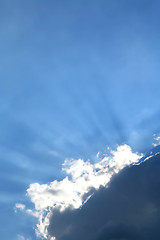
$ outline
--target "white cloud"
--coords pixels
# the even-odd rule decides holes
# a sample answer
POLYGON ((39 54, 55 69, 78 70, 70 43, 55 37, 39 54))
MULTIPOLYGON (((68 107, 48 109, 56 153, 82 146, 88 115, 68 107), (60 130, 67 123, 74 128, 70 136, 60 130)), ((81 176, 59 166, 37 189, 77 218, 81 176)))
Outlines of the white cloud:
POLYGON ((15 213, 17 213, 18 209, 20 211, 24 211, 24 209, 26 213, 32 216, 39 218, 40 216, 38 211, 34 211, 30 209, 26 209, 26 206, 25 205, 20 203, 16 203, 14 209, 15 213))
MULTIPOLYGON (((30 214, 39 218, 39 224, 37 224, 37 228, 36 232, 46 238, 48 237, 47 228, 52 211, 54 211, 54 208, 58 208, 62 211, 70 206, 75 209, 80 207, 88 200, 90 196, 87 196, 86 199, 83 199, 83 195, 88 192, 92 187, 97 189, 101 186, 107 186, 112 176, 117 173, 126 166, 133 163, 137 163, 143 154, 133 153, 131 149, 128 145, 123 145, 117 147, 116 151, 110 150, 110 154, 104 157, 103 159, 96 163, 92 164, 88 161, 85 161, 81 159, 75 160, 74 159, 66 160, 63 165, 63 171, 65 171, 67 175, 63 180, 59 181, 54 181, 48 184, 43 184, 35 183, 31 184, 27 190, 28 195, 35 206, 35 210, 33 211, 29 209, 25 210, 30 214)), ((53 236, 50 240, 54 240, 53 236)), ((25 208, 22 207, 24 211, 25 208)), ((19 204, 19 208, 21 208, 19 204)))
POLYGON ((39 218, 40 216, 39 212, 38 211, 34 211, 30 209, 26 209, 26 213, 34 217, 39 218))
POLYGON ((159 145, 160 145, 160 136, 156 136, 154 133, 154 139, 155 143, 153 143, 154 148, 155 147, 159 145))
POLYGON ((17 203, 14 208, 15 212, 17 212, 17 210, 23 211, 26 207, 24 204, 18 203, 17 203))

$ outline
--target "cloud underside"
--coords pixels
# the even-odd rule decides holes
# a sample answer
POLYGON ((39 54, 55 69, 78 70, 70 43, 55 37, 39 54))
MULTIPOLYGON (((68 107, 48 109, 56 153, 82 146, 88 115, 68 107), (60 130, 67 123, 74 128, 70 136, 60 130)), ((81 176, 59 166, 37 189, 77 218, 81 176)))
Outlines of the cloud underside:
MULTIPOLYGON (((35 204, 35 209, 33 210, 25 208, 25 211, 34 216, 38 217, 39 222, 37 225, 36 233, 41 235, 47 239, 66 239, 63 237, 73 231, 73 225, 68 218, 67 220, 71 225, 62 226, 65 223, 66 214, 68 211, 71 216, 78 213, 78 211, 83 212, 85 208, 86 204, 88 204, 90 197, 92 200, 95 191, 102 187, 107 187, 111 179, 114 175, 119 173, 123 168, 132 164, 138 164, 139 159, 143 156, 141 154, 133 153, 131 149, 128 145, 122 145, 118 146, 116 150, 109 150, 108 154, 106 155, 100 160, 93 164, 89 161, 86 162, 81 159, 75 160, 65 160, 63 165, 63 169, 66 173, 67 176, 61 181, 54 181, 50 183, 46 184, 42 184, 36 183, 31 184, 27 190, 27 193, 31 200, 35 204), (56 219, 58 220, 60 216, 64 216, 61 221, 62 225, 59 222, 58 226, 54 226, 56 219)), ((76 221, 76 218, 73 220, 76 221)))
POLYGON ((89 240, 87 239, 96 240, 156 240, 160 239, 160 226, 159 228, 160 220, 160 155, 158 154, 152 157, 148 160, 139 165, 133 165, 124 169, 114 176, 109 184, 108 188, 100 187, 81 209, 74 209, 68 208, 63 211, 58 209, 54 209, 50 217, 47 229, 50 239, 53 235, 59 240, 89 240))

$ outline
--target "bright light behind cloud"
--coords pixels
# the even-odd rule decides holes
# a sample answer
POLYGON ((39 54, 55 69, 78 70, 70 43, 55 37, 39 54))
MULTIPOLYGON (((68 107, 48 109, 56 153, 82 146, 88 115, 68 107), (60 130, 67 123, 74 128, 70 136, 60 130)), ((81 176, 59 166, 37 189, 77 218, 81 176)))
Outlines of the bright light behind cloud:
MULTIPOLYGON (((47 227, 49 224, 49 220, 51 215, 55 208, 59 208, 63 212, 67 207, 71 207, 76 209, 82 206, 91 196, 87 194, 91 188, 97 189, 101 186, 107 186, 112 176, 117 173, 126 166, 133 163, 137 163, 143 154, 133 153, 131 149, 128 145, 122 145, 117 147, 115 151, 111 150, 109 154, 99 161, 99 162, 92 164, 88 161, 86 162, 81 159, 76 160, 72 159, 70 160, 66 160, 63 164, 63 171, 65 171, 67 175, 63 180, 59 181, 54 181, 48 184, 43 184, 35 183, 31 184, 27 190, 28 195, 35 206, 34 213, 31 209, 26 209, 26 210, 30 215, 32 211, 33 215, 38 217, 39 221, 36 232, 44 237, 52 240, 53 238, 49 238, 47 231, 47 227), (85 193, 86 195, 86 199, 83 198, 85 193)), ((15 207, 22 209, 20 204, 15 207)), ((23 210, 25 210, 24 206, 23 210)))

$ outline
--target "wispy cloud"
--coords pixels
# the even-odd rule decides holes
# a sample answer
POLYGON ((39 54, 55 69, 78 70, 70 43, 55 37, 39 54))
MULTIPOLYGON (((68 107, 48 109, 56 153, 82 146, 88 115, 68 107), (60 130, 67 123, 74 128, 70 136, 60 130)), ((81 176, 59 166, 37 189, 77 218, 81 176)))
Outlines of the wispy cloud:
POLYGON ((154 137, 154 141, 153 146, 155 147, 159 145, 160 145, 160 136, 155 134, 153 135, 154 137))
POLYGON ((22 235, 18 234, 17 239, 18 240, 31 240, 31 238, 26 238, 22 235))
POLYGON ((14 209, 16 213, 18 209, 19 210, 22 211, 25 210, 26 206, 25 205, 20 203, 16 203, 15 208, 14 209))

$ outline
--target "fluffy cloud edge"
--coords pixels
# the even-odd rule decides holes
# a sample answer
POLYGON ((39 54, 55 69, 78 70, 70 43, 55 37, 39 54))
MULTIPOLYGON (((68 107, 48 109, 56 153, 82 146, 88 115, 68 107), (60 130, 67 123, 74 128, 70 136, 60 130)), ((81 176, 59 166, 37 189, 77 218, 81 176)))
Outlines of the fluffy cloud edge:
POLYGON ((15 211, 19 210, 24 211, 29 214, 37 218, 39 222, 36 227, 36 234, 43 237, 47 239, 54 240, 55 238, 48 235, 47 227, 49 226, 50 217, 55 208, 57 208, 62 211, 69 207, 77 209, 83 206, 88 200, 92 196, 87 194, 91 188, 97 189, 101 186, 107 186, 111 179, 114 174, 116 174, 125 167, 134 164, 138 164, 140 159, 143 157, 143 154, 133 153, 131 147, 125 144, 123 145, 117 146, 116 150, 110 150, 109 154, 104 156, 100 161, 93 164, 89 161, 85 161, 82 159, 75 160, 73 159, 66 159, 63 164, 62 170, 66 172, 66 177, 60 181, 56 180, 47 184, 43 184, 35 183, 31 184, 27 190, 27 194, 29 197, 32 203, 34 203, 35 208, 34 210, 28 209, 23 204, 17 203, 15 207, 15 211), (84 200, 84 195, 86 197, 84 200))

